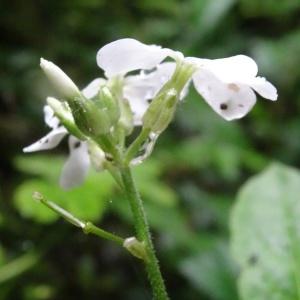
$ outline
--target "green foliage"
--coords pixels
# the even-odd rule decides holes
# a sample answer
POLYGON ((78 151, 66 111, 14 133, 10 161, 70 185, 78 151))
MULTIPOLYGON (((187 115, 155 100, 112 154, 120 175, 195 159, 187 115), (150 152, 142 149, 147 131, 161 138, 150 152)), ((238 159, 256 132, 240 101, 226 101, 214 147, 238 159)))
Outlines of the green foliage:
POLYGON ((174 190, 164 182, 160 179, 162 175, 163 170, 160 165, 159 161, 153 159, 153 160, 146 162, 141 165, 134 168, 134 175, 136 179, 139 190, 145 199, 149 200, 158 204, 166 206, 174 206, 177 202, 177 196, 174 190))
POLYGON ((31 268, 39 261, 39 257, 36 253, 30 252, 29 252, 25 254, 12 260, 7 262, 7 263, 2 265, 0 271, 0 285, 7 281, 20 275, 24 272, 31 268))
POLYGON ((255 0, 251 1, 247 0, 242 0, 242 7, 246 13, 253 16, 253 15, 258 16, 283 16, 287 15, 291 13, 300 7, 300 4, 298 0, 287 0, 283 1, 271 0, 266 0, 262 2, 263 1, 255 0))
POLYGON ((196 288, 203 290, 213 299, 218 300, 237 300, 238 298, 237 291, 235 285, 235 274, 236 272, 235 267, 229 255, 228 247, 223 243, 217 243, 213 248, 206 252, 184 259, 180 264, 180 269, 196 288))
MULTIPOLYGON (((35 155, 30 156, 21 156, 16 159, 16 165, 19 170, 35 176, 38 178, 27 180, 19 185, 15 193, 15 205, 23 216, 31 218, 38 222, 45 223, 50 223, 58 219, 58 215, 32 199, 32 192, 38 191, 79 218, 84 220, 95 221, 99 221, 104 212, 109 206, 110 201, 112 200, 116 191, 115 186, 111 177, 108 173, 100 173, 92 172, 87 178, 82 186, 66 191, 59 186, 58 181, 63 163, 63 159, 57 156, 35 155)), ((176 193, 168 186, 159 180, 160 175, 162 170, 157 162, 154 160, 135 168, 135 175, 142 194, 146 200, 165 206, 173 206, 177 201, 176 193)))
POLYGON ((40 178, 26 181, 17 188, 15 195, 15 203, 23 216, 32 218, 39 222, 46 223, 52 222, 58 218, 56 214, 39 203, 32 200, 32 192, 38 191, 45 195, 45 196, 83 220, 89 220, 91 221, 98 220, 102 215, 113 189, 113 181, 106 173, 98 174, 93 173, 86 181, 84 185, 68 191, 63 191, 58 184, 59 172, 63 162, 62 158, 46 156, 29 156, 25 157, 21 157, 15 161, 18 168, 34 175, 38 175, 40 178))
POLYGON ((237 201, 232 213, 231 225, 232 237, 232 248, 235 259, 240 263, 241 273, 239 281, 239 287, 242 299, 247 300, 256 300, 273 299, 288 300, 299 299, 300 283, 300 238, 299 231, 300 221, 299 217, 300 207, 299 197, 300 193, 300 172, 292 168, 277 164, 273 164, 262 173, 251 179, 244 185, 239 193, 237 201))
MULTIPOLYGON (((62 67, 81 88, 91 80, 103 75, 95 63, 95 53, 103 44, 122 37, 133 37, 147 43, 153 43, 180 50, 191 56, 216 58, 239 54, 248 54, 258 62, 260 76, 265 76, 279 88, 279 100, 273 104, 258 97, 257 104, 247 117, 237 122, 226 122, 217 116, 193 89, 176 111, 176 119, 158 141, 151 160, 134 169, 136 181, 143 194, 157 249, 173 300, 218 299, 236 299, 233 269, 225 246, 228 241, 228 215, 238 187, 250 176, 260 171, 271 161, 280 161, 300 167, 300 104, 300 67, 299 0, 175 0, 155 1, 151 0, 121 1, 114 0, 4 1, 0 5, 0 22, 2 42, 0 49, 0 132, 1 152, 0 169, 1 191, 0 208, 0 268, 34 249, 37 254, 46 253, 38 264, 28 268, 26 274, 17 272, 0 286, 0 300, 15 299, 72 299, 76 298, 99 299, 147 299, 146 287, 141 282, 142 272, 111 244, 83 235, 64 222, 54 222, 57 218, 51 211, 31 199, 32 192, 38 190, 76 215, 93 220, 100 225, 124 236, 132 235, 131 215, 128 206, 107 174, 90 174, 83 186, 73 191, 63 192, 57 184, 64 161, 61 156, 36 154, 20 156, 21 149, 47 132, 42 119, 42 109, 46 96, 54 95, 38 66, 40 56, 50 59, 62 67)), ((273 202, 260 209, 261 219, 247 219, 263 205, 256 196, 251 202, 240 224, 241 230, 246 230, 245 244, 258 237, 255 230, 272 229, 268 237, 274 237, 277 224, 266 223, 264 216, 275 209, 273 202)), ((260 259, 252 269, 247 265, 246 246, 242 246, 237 258, 247 274, 258 274, 260 259)), ((273 253, 276 247, 259 249, 268 262, 274 258, 274 264, 282 262, 273 253)), ((278 272, 268 272, 266 278, 256 277, 255 285, 268 283, 278 272)), ((268 180, 262 191, 274 191, 274 182, 268 180)), ((272 296, 264 299, 277 299, 272 296)))

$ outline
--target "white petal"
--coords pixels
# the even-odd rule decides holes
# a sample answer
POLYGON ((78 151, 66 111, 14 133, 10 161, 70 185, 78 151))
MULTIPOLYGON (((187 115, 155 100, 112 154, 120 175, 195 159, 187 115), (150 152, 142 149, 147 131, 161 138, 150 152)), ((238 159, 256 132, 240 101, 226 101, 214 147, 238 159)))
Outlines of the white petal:
POLYGON ((59 127, 55 129, 54 129, 45 136, 36 142, 29 146, 24 148, 23 149, 24 152, 32 152, 51 149, 56 147, 67 133, 67 130, 63 127, 59 127))
POLYGON ((44 120, 47 125, 51 128, 56 128, 59 124, 59 120, 55 115, 53 110, 49 105, 45 105, 44 108, 44 120))
POLYGON ((87 144, 71 136, 70 136, 69 140, 69 144, 70 154, 65 164, 64 164, 60 179, 60 185, 65 189, 69 189, 79 185, 83 182, 87 174, 90 163, 90 161, 87 148, 87 144))
POLYGON ((263 97, 270 100, 274 101, 277 100, 278 95, 277 93, 277 89, 269 82, 263 77, 256 77, 248 84, 259 94, 263 97))
POLYGON ((168 56, 174 54, 174 51, 167 49, 154 45, 147 45, 140 42, 134 39, 129 38, 125 38, 113 42, 106 45, 99 50, 97 54, 97 62, 98 66, 104 70, 107 77, 110 77, 119 74, 125 74, 131 71, 141 69, 151 69, 155 67, 160 63, 168 56))
POLYGON ((174 72, 176 67, 175 63, 167 62, 169 63, 163 63, 158 66, 156 70, 150 73, 146 74, 142 71, 139 75, 129 76, 125 79, 125 82, 123 92, 124 97, 128 100, 132 110, 134 114, 134 124, 137 126, 142 124, 142 118, 149 105, 148 100, 153 99, 162 87, 171 77, 174 72))
POLYGON ((104 163, 106 160, 104 151, 94 142, 92 141, 88 141, 87 146, 88 144, 88 151, 90 159, 91 164, 97 172, 104 170, 104 163))
POLYGON ((80 93, 77 87, 73 81, 57 66, 53 63, 42 58, 41 57, 40 64, 41 68, 42 68, 46 75, 52 83, 53 85, 61 95, 67 98, 72 98, 78 96, 80 93))
POLYGON ((228 121, 241 118, 247 114, 252 108, 256 102, 256 98, 255 94, 251 88, 246 85, 240 84, 228 84, 221 81, 208 71, 203 70, 194 74, 193 79, 194 84, 196 89, 202 96, 205 100, 213 109, 216 112, 228 121))
POLYGON ((142 118, 144 114, 148 108, 149 104, 149 102, 145 100, 136 98, 130 98, 130 100, 128 100, 130 106, 133 114, 133 122, 134 126, 138 126, 142 125, 142 118))
POLYGON ((238 82, 242 83, 256 76, 258 71, 257 65, 255 61, 251 58, 247 56, 243 55, 239 55, 235 56, 221 59, 209 60, 202 60, 205 69, 213 73, 216 77, 222 81, 230 83, 231 82, 238 82))
POLYGON ((89 99, 90 99, 96 96, 98 93, 100 89, 100 87, 106 83, 106 80, 102 78, 96 78, 91 82, 81 91, 84 96, 89 99))
POLYGON ((189 63, 193 64, 195 66, 199 67, 203 67, 207 64, 211 62, 213 60, 208 59, 205 59, 193 57, 186 57, 184 60, 189 63))

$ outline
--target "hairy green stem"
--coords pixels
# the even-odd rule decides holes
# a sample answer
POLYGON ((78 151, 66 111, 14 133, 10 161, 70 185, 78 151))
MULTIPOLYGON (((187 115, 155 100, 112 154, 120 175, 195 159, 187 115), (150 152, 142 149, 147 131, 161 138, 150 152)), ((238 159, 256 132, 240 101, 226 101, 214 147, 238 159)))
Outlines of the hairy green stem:
POLYGON ((104 230, 96 226, 90 222, 86 222, 84 227, 81 229, 85 232, 83 233, 89 234, 91 233, 99 237, 116 242, 117 243, 123 247, 124 239, 111 233, 104 230))
POLYGON ((153 296, 155 300, 165 300, 169 299, 166 290, 165 286, 160 270, 158 261, 156 257, 146 216, 141 198, 136 188, 134 180, 132 176, 131 170, 129 166, 123 166, 121 169, 121 174, 124 185, 124 189, 131 207, 134 219, 135 225, 136 234, 139 241, 144 242, 147 254, 147 260, 145 261, 145 265, 148 276, 153 292, 153 296))
POLYGON ((76 217, 55 203, 51 201, 46 199, 42 194, 38 192, 34 192, 33 194, 33 198, 41 203, 59 215, 72 224, 82 229, 84 233, 89 234, 93 234, 97 236, 117 243, 122 246, 123 246, 125 240, 122 238, 114 234, 100 228, 96 226, 90 222, 86 222, 76 217))

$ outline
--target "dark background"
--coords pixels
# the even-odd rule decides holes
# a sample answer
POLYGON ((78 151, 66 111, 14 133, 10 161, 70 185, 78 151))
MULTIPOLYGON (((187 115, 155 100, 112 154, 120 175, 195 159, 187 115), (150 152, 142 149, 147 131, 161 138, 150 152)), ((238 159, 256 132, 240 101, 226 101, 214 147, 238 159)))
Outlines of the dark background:
POLYGON ((180 107, 171 126, 160 138, 152 156, 145 164, 136 168, 136 174, 153 230, 157 250, 171 299, 238 300, 236 284, 238 269, 230 255, 228 221, 238 188, 247 178, 263 169, 274 160, 298 167, 300 163, 300 26, 300 2, 296 0, 195 0, 131 1, 111 0, 9 1, 1 0, 0 5, 0 202, 0 299, 29 300, 64 299, 152 299, 143 269, 138 261, 112 243, 85 235, 31 199, 32 191, 39 190, 78 216, 125 237, 132 235, 132 224, 126 201, 112 183, 107 174, 91 174, 83 186, 67 193, 58 187, 58 177, 67 152, 67 141, 53 151, 23 155, 22 149, 49 131, 43 121, 42 110, 46 96, 54 94, 39 67, 39 58, 43 57, 56 63, 82 88, 94 78, 103 75, 95 62, 96 51, 103 45, 119 38, 132 37, 147 43, 153 43, 182 51, 188 56, 207 58, 219 58, 239 54, 249 55, 257 61, 260 75, 265 76, 279 89, 279 100, 275 103, 259 98, 256 107, 241 121, 227 122, 216 115, 193 89, 180 107))

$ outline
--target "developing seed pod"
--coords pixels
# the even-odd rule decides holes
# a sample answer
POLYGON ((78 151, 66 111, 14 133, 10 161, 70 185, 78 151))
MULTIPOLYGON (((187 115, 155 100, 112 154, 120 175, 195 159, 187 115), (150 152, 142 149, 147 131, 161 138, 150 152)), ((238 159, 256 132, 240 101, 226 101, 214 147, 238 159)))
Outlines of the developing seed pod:
POLYGON ((144 128, 150 129, 150 131, 156 134, 159 134, 164 131, 169 124, 172 120, 176 109, 178 98, 178 94, 176 90, 172 88, 167 90, 161 94, 158 95, 151 103, 143 118, 143 124, 144 128))

